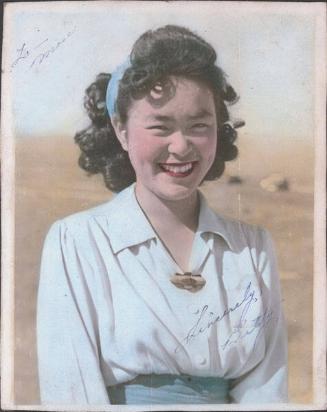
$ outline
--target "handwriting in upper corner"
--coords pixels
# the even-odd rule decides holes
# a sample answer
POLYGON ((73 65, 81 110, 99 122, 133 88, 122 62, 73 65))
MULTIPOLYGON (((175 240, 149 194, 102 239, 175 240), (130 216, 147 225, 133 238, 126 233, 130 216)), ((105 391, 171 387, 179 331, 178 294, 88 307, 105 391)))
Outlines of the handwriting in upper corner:
POLYGON ((20 64, 26 62, 29 68, 40 65, 47 59, 57 51, 76 31, 76 26, 74 28, 64 34, 61 39, 53 42, 49 38, 45 38, 38 42, 34 45, 28 45, 25 41, 16 51, 16 56, 14 60, 11 65, 11 71, 20 64))

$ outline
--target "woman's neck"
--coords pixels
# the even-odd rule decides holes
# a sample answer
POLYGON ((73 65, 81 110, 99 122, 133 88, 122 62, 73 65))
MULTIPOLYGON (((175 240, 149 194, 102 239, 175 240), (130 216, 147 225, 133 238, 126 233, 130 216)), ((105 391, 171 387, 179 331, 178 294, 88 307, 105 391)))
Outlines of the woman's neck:
POLYGON ((136 185, 136 197, 141 207, 151 222, 155 227, 159 225, 165 225, 166 229, 170 227, 176 228, 179 226, 185 226, 193 232, 195 232, 198 224, 199 206, 199 199, 197 191, 196 191, 186 198, 178 200, 167 200, 159 197, 141 186, 136 185))

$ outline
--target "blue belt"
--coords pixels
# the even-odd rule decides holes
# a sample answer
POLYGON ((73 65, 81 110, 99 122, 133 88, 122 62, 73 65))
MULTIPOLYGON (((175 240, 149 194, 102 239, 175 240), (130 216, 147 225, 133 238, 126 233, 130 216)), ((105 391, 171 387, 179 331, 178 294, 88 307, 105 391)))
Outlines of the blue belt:
POLYGON ((222 378, 212 377, 200 377, 184 375, 171 375, 167 374, 159 375, 150 374, 148 375, 140 375, 131 381, 113 386, 108 387, 108 392, 111 404, 129 404, 140 405, 163 404, 213 404, 228 403, 229 381, 222 378))

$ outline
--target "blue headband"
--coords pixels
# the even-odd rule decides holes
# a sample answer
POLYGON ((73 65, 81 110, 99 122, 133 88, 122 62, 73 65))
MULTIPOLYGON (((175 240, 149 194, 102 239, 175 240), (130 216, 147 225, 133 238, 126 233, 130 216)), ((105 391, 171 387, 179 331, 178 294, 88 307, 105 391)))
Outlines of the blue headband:
POLYGON ((111 117, 117 113, 117 109, 116 104, 118 93, 120 80, 121 80, 127 68, 131 65, 129 57, 125 62, 118 66, 112 74, 109 82, 107 87, 106 96, 106 104, 109 115, 111 117))

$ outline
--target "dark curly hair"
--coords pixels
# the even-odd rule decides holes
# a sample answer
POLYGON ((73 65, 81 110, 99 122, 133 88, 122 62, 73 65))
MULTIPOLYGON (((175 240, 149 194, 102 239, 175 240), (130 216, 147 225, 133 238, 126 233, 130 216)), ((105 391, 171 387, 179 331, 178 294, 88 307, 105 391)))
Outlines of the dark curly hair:
MULTIPOLYGON (((154 31, 148 31, 141 35, 134 45, 130 56, 131 65, 126 70, 120 82, 116 104, 118 117, 123 124, 127 121, 129 108, 133 99, 139 99, 145 96, 154 86, 157 82, 162 81, 173 75, 181 76, 200 81, 205 83, 213 93, 216 109, 219 143, 214 161, 204 180, 214 180, 221 176, 225 167, 225 161, 236 159, 238 152, 234 143, 238 134, 228 121, 229 115, 225 102, 232 103, 238 98, 235 91, 226 81, 225 73, 215 63, 217 55, 214 49, 203 39, 186 28, 171 25, 167 25, 154 31)), ((102 73, 97 76, 95 81, 86 90, 84 105, 92 122, 90 126, 75 134, 75 142, 79 145, 81 152, 79 159, 79 166, 91 174, 102 173, 107 188, 117 193, 128 186, 136 180, 135 172, 130 162, 127 152, 123 150, 115 134, 106 106, 106 90, 111 74, 102 73)))

